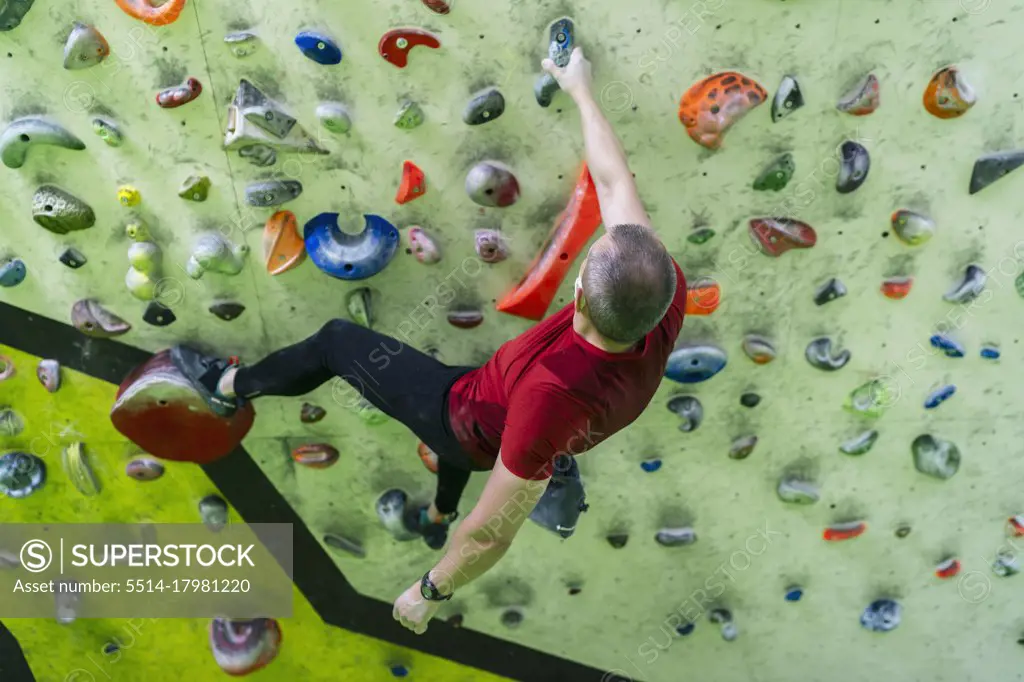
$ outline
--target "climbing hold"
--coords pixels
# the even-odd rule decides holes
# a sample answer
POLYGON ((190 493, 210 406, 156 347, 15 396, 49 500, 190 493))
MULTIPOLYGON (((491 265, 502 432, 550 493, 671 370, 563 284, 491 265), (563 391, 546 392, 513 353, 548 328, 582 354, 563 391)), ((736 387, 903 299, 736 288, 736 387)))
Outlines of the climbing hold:
POLYGON ((325 469, 333 465, 338 461, 340 456, 338 450, 331 445, 322 443, 320 444, 310 444, 299 446, 292 451, 292 459, 297 463, 312 468, 321 469, 325 469))
POLYGON ((650 473, 658 471, 662 466, 662 459, 652 458, 639 463, 643 471, 650 473))
POLYGON ((773 160, 760 174, 753 183, 753 189, 760 191, 780 191, 789 183, 795 171, 795 164, 791 153, 786 152, 773 160))
POLYGON ((866 629, 876 632, 888 632, 895 629, 900 623, 901 617, 901 608, 898 603, 890 599, 881 599, 873 602, 866 607, 860 618, 861 625, 866 629))
POLYGON ((874 379, 853 390, 843 406, 849 411, 871 417, 878 417, 899 398, 901 392, 897 383, 895 389, 880 379, 874 379))
POLYGON ((351 119, 347 109, 343 104, 335 102, 326 102, 319 105, 316 110, 316 115, 322 127, 335 134, 345 134, 349 132, 351 128, 351 119))
POLYGON ((95 27, 75 21, 72 31, 66 41, 64 51, 64 68, 70 70, 76 70, 88 68, 100 64, 110 53, 110 48, 106 39, 95 27))
POLYGON ((73 326, 87 336, 98 338, 109 338, 119 336, 128 332, 132 328, 129 323, 105 309, 96 301, 92 299, 83 299, 74 304, 71 314, 73 326))
POLYGON ((777 489, 778 497, 785 502, 797 504, 812 504, 817 502, 820 497, 818 486, 812 482, 802 480, 792 477, 785 477, 780 480, 777 489))
POLYGON ((620 549, 626 546, 629 538, 628 533, 609 533, 606 537, 607 542, 615 549, 620 549))
POLYGON ((17 119, 11 122, 0 137, 0 160, 9 168, 19 168, 24 165, 29 148, 36 145, 49 145, 77 151, 86 149, 84 142, 62 126, 58 124, 39 117, 31 116, 17 119))
POLYGON ((1020 566, 1015 553, 1007 550, 1002 550, 997 553, 992 565, 992 569, 995 574, 1000 577, 1007 577, 1015 575, 1020 572, 1020 566))
POLYGON ((243 114, 245 120, 254 124, 274 137, 280 139, 285 139, 297 124, 297 119, 282 111, 272 101, 262 105, 254 104, 246 109, 243 114))
POLYGON ((403 165, 403 171, 401 183, 396 195, 395 201, 399 204, 404 204, 414 200, 424 195, 427 189, 423 171, 410 161, 406 160, 403 165))
POLYGON ((954 577, 959 574, 961 567, 961 563, 955 558, 947 558, 939 563, 936 567, 935 574, 939 579, 948 579, 954 577))
POLYGON ((784 596, 785 600, 791 602, 796 602, 801 600, 803 595, 803 589, 798 586, 791 586, 786 589, 784 596))
POLYGON ((678 115, 691 138, 700 145, 713 150, 719 148, 727 131, 751 110, 767 100, 767 92, 756 82, 739 73, 729 71, 712 75, 691 86, 682 97, 679 106, 678 115))
POLYGON ((199 279, 208 271, 229 275, 237 275, 243 268, 248 250, 248 246, 244 244, 235 245, 231 243, 219 232, 208 232, 198 236, 193 245, 192 254, 186 266, 186 272, 192 279, 199 279))
POLYGON ((24 423, 21 417, 12 409, 8 407, 2 407, 0 410, 0 434, 9 437, 19 436, 24 430, 24 423))
POLYGON ((44 462, 33 454, 15 451, 7 453, 0 457, 0 492, 11 498, 25 498, 43 486, 46 480, 46 467, 44 462))
POLYGON ((123 135, 118 125, 114 122, 108 119, 96 117, 92 121, 93 132, 105 142, 109 147, 120 147, 123 143, 123 135))
POLYGON ((915 468, 921 473, 944 480, 950 478, 957 473, 961 459, 960 451, 952 442, 937 438, 928 434, 918 436, 913 442, 912 446, 915 468))
POLYGON ((148 242, 152 241, 148 228, 144 223, 138 220, 130 222, 125 226, 125 232, 129 239, 136 242, 148 242))
POLYGON ((953 395, 956 391, 956 387, 950 384, 935 389, 928 394, 924 403, 925 409, 934 409, 953 395))
POLYGON ((823 539, 826 541, 835 542, 848 540, 859 536, 865 532, 867 528, 866 523, 859 521, 854 521, 835 524, 826 528, 823 534, 823 539))
POLYGON ((783 78, 773 99, 771 111, 771 117, 773 122, 779 121, 798 109, 804 106, 804 100, 801 89, 798 82, 794 77, 788 75, 783 78))
POLYGON ((441 258, 441 253, 435 241, 422 227, 416 226, 411 226, 407 232, 407 238, 410 245, 409 252, 411 252, 420 263, 427 264, 436 264, 441 258))
POLYGON ((396 540, 404 541, 413 539, 417 536, 406 527, 403 520, 409 501, 406 493, 398 489, 391 489, 382 494, 376 502, 375 507, 378 517, 385 529, 389 531, 396 540))
POLYGON ((467 125, 476 126, 492 121, 501 116, 505 109, 505 98, 497 87, 488 87, 472 96, 463 113, 463 120, 467 125))
POLYGON ((866 454, 875 444, 879 436, 879 432, 875 430, 866 430, 858 435, 842 443, 839 448, 842 453, 855 456, 866 454))
POLYGON ((947 66, 935 73, 926 87, 923 97, 923 105, 928 112, 941 119, 947 119, 959 117, 966 113, 976 102, 976 95, 956 66, 947 66))
POLYGON ((881 286, 881 291, 885 297, 895 300, 899 300, 904 298, 909 294, 914 278, 907 276, 886 277, 881 286))
POLYGON ((928 241, 933 236, 935 229, 935 224, 930 218, 908 210, 898 210, 892 214, 891 219, 892 229, 900 240, 909 245, 914 246, 920 245, 928 241))
POLYGON ((397 67, 403 68, 407 65, 409 52, 416 46, 422 46, 433 49, 441 48, 440 40, 433 34, 425 30, 413 28, 402 28, 389 31, 382 36, 378 45, 378 50, 381 57, 397 67))
POLYGON ((162 255, 158 246, 151 242, 135 242, 129 247, 128 256, 130 267, 125 279, 126 286, 135 297, 144 301, 152 301, 158 296, 157 283, 160 279, 160 270, 162 255))
POLYGON ((247 205, 255 207, 274 207, 296 199, 303 192, 303 185, 297 180, 272 180, 252 184, 246 187, 245 198, 247 205))
POLYGON ((178 19, 186 4, 186 0, 171 0, 159 6, 154 6, 150 0, 116 0, 117 5, 130 16, 148 24, 160 26, 171 24, 178 19))
POLYGON ((496 230, 482 229, 475 232, 475 250, 480 259, 487 263, 498 263, 503 261, 508 257, 509 253, 508 245, 502 234, 496 230))
POLYGON ((450 13, 450 5, 444 0, 422 0, 423 4, 429 9, 435 13, 444 15, 450 13))
POLYGON ((900 539, 907 537, 911 533, 912 529, 909 525, 904 523, 899 525, 894 532, 895 536, 900 539))
POLYGON ((198 507, 202 521, 211 530, 216 532, 222 529, 228 522, 228 506, 225 500, 216 494, 210 494, 200 500, 198 507))
POLYGON ((508 608, 501 614, 501 623, 508 628, 513 629, 518 627, 524 619, 524 615, 521 610, 514 608, 508 608))
POLYGON ((278 151, 314 154, 329 154, 326 150, 285 112, 282 106, 270 98, 246 79, 241 79, 234 98, 229 107, 223 148, 227 150, 237 149, 240 155, 255 165, 268 166, 274 163, 278 151))
POLYGON ((755 408, 761 401, 761 397, 755 393, 746 393, 741 396, 740 401, 741 405, 748 408, 755 408))
POLYGON ((374 321, 372 313, 372 293, 370 289, 366 287, 361 287, 349 293, 346 297, 346 307, 352 319, 362 326, 367 328, 371 328, 374 321))
POLYGON ((391 674, 395 677, 403 678, 408 676, 409 670, 405 665, 399 664, 393 664, 389 666, 391 674))
POLYGON ((798 220, 786 218, 757 218, 749 221, 749 233, 752 240, 763 254, 773 257, 778 257, 782 254, 792 249, 804 249, 813 247, 816 243, 816 232, 812 227, 798 220))
POLYGON ((194 100, 199 97, 203 89, 200 81, 193 77, 189 77, 183 84, 165 89, 159 92, 156 96, 156 101, 159 106, 166 109, 179 107, 194 100))
POLYGON ((181 198, 197 202, 204 202, 208 197, 211 181, 209 177, 205 176, 190 175, 182 184, 179 190, 178 194, 181 198))
POLYGON ((981 348, 980 354, 983 359, 996 360, 1000 358, 1001 352, 997 346, 993 345, 986 345, 981 348))
POLYGON ((696 397, 684 395, 671 398, 667 403, 668 410, 681 418, 681 422, 679 426, 679 430, 685 432, 690 432, 695 430, 701 425, 703 418, 703 410, 702 405, 696 397))
POLYGON ((304 238, 308 254, 317 267, 330 276, 347 280, 362 280, 377 274, 387 266, 395 255, 399 240, 399 234, 396 228, 384 218, 374 215, 365 215, 365 226, 363 231, 357 235, 341 232, 337 224, 338 213, 322 213, 310 220, 304 227, 304 238))
POLYGON ((709 345, 692 345, 682 347, 675 350, 669 356, 665 372, 665 377, 681 383, 696 383, 706 381, 723 370, 727 362, 726 352, 717 347, 709 345))
POLYGON ((245 159, 255 166, 260 167, 267 167, 276 163, 277 157, 277 151, 268 145, 260 144, 253 144, 238 148, 239 156, 245 159))
POLYGON ((0 31, 10 31, 17 27, 33 5, 34 0, 5 0, 0 6, 0 31))
POLYGON ((243 676, 269 665, 277 656, 281 645, 282 635, 280 627, 276 620, 265 618, 238 620, 213 618, 209 627, 209 644, 215 660, 220 668, 228 674, 234 676, 243 676))
POLYGON ((13 377, 16 373, 16 367, 13 361, 8 357, 0 354, 0 382, 4 381, 13 377))
POLYGON ((733 620, 733 616, 729 610, 722 608, 717 608, 709 611, 709 620, 713 623, 720 624, 722 638, 726 641, 734 641, 738 636, 738 630, 733 620))
POLYGON ((336 534, 327 533, 323 537, 324 543, 331 547, 345 552, 358 558, 366 558, 366 553, 363 547, 357 542, 336 534))
POLYGON ((839 193, 845 194, 853 192, 861 186, 866 179, 870 169, 870 156, 866 148, 857 142, 847 140, 841 146, 841 164, 835 187, 839 193))
POLYGON ((531 521, 565 539, 571 537, 575 531, 580 514, 587 511, 588 507, 585 500, 585 491, 575 459, 567 455, 557 455, 553 463, 553 474, 539 502, 529 516, 531 521))
POLYGON ((824 371, 835 371, 844 367, 849 361, 852 353, 847 349, 833 353, 832 339, 828 337, 820 337, 811 341, 806 348, 805 357, 811 366, 824 371))
POLYGON ((734 441, 730 447, 729 454, 730 458, 736 460, 742 460, 747 458, 753 451, 758 441, 758 437, 753 435, 742 437, 734 441))
POLYGON ((118 188, 117 198, 120 204, 125 207, 133 207, 141 203, 141 193, 134 187, 129 185, 125 185, 118 188))
POLYGON ((697 536, 693 528, 689 527, 678 527, 674 528, 664 528, 658 531, 655 536, 656 542, 660 545, 668 547, 691 545, 697 541, 697 536))
POLYGON ((43 359, 38 364, 36 373, 37 377, 40 382, 48 392, 53 393, 57 392, 61 385, 61 366, 59 361, 51 359, 43 359))
POLYGON ((815 304, 820 306, 844 296, 848 293, 844 284, 838 278, 831 278, 817 288, 814 297, 815 304))
MULTIPOLYGON (((548 37, 548 57, 559 67, 564 68, 568 63, 575 45, 575 31, 574 24, 571 19, 564 17, 550 23, 548 37)), ((535 83, 534 90, 535 97, 539 105, 546 108, 551 104, 554 96, 561 88, 554 77, 545 72, 540 75, 535 83)))
POLYGON ((484 318, 482 312, 475 310, 461 309, 463 310, 453 310, 448 313, 447 318, 449 324, 458 328, 465 329, 469 329, 474 328, 482 324, 484 318))
POLYGON ((420 442, 417 448, 417 454, 421 461, 428 470, 429 471, 436 474, 438 471, 438 458, 436 453, 424 443, 420 442))
POLYGON ((721 291, 719 285, 711 279, 688 286, 685 307, 685 314, 692 316, 704 316, 712 314, 719 306, 721 299, 721 291))
POLYGON ((1008 517, 1006 527, 1007 534, 1011 537, 1020 537, 1024 536, 1024 515, 1016 515, 1014 516, 1008 517))
POLYGON ((395 127, 405 130, 411 130, 421 125, 424 121, 424 114, 419 104, 415 102, 407 100, 402 105, 396 114, 394 120, 395 127))
POLYGON ((240 303, 232 301, 216 301, 209 307, 209 312, 224 321, 232 321, 237 318, 245 311, 246 307, 240 303))
POLYGON ((860 80, 855 86, 842 96, 837 104, 837 110, 856 116, 862 116, 872 114, 880 105, 880 92, 879 81, 873 73, 869 73, 860 80))
POLYGON ((358 415, 368 426, 376 426, 388 422, 390 418, 388 415, 364 398, 361 397, 355 408, 358 415))
POLYGON ((1024 164, 1024 150, 1015 150, 994 153, 982 156, 975 161, 969 187, 969 193, 973 195, 990 185, 1024 164))
POLYGON ((962 280, 943 296, 943 300, 953 303, 963 304, 968 303, 978 297, 984 289, 987 281, 987 274, 983 269, 976 265, 967 265, 962 280))
POLYGON ((9 288, 15 287, 24 281, 27 273, 27 269, 25 264, 21 259, 13 258, 0 262, 0 287, 9 288))
POLYGON ((264 260, 268 273, 272 275, 278 275, 294 268, 301 264, 306 258, 305 243, 298 231, 297 221, 295 215, 289 211, 278 211, 267 220, 263 234, 263 246, 264 260))
POLYGON ((700 245, 705 243, 713 237, 717 233, 713 229, 706 227, 701 227, 690 233, 687 237, 687 241, 694 244, 700 245))
POLYGON ((229 47, 236 57, 243 58, 251 55, 259 48, 260 44, 259 38, 254 32, 248 31, 238 31, 227 34, 223 40, 229 47))
POLYGON ((325 418, 327 412, 323 408, 309 403, 304 403, 301 408, 300 419, 302 423, 310 424, 318 422, 325 418))
POLYGON ((466 182, 466 192, 475 203, 487 207, 507 207, 515 204, 519 197, 520 191, 519 183, 509 167, 494 161, 484 161, 474 166, 467 175, 466 182))
POLYGON ((87 259, 85 255, 73 247, 69 247, 63 252, 59 258, 60 262, 70 268, 75 269, 81 268, 83 266, 87 263, 87 259))
POLYGON ((342 51, 336 42, 326 34, 313 31, 302 31, 296 35, 294 42, 304 56, 321 65, 336 65, 342 61, 342 51))
POLYGON ((695 625, 692 621, 684 624, 677 626, 675 632, 680 636, 687 636, 693 633, 695 629, 695 625))
POLYGON ((553 102, 554 95, 561 89, 556 79, 548 73, 544 73, 540 75, 535 83, 534 90, 535 98, 539 105, 546 108, 553 102))
POLYGON ((125 474, 138 481, 150 481, 160 478, 165 473, 165 469, 164 465, 155 459, 148 457, 136 457, 128 462, 125 467, 125 474))
POLYGON ((742 348, 745 354, 756 364, 761 365, 771 363, 776 357, 776 350, 772 342, 763 336, 754 334, 749 334, 743 337, 742 348))
POLYGON ((176 321, 176 317, 173 312, 167 307, 156 301, 152 301, 147 306, 143 314, 143 320, 147 323, 153 326, 162 327, 168 326, 176 321))
POLYGON ((77 442, 64 447, 62 451, 62 464, 64 469, 75 488, 85 496, 94 496, 98 494, 101 488, 86 458, 83 443, 77 442))

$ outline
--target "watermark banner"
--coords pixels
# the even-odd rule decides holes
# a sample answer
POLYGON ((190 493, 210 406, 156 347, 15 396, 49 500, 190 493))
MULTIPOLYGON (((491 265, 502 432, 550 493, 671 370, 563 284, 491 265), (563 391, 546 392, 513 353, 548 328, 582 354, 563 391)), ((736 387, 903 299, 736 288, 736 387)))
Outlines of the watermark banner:
POLYGON ((0 524, 0 618, 55 618, 67 622, 79 618, 287 618, 293 615, 293 534, 292 524, 229 524, 217 528, 196 524, 0 524))

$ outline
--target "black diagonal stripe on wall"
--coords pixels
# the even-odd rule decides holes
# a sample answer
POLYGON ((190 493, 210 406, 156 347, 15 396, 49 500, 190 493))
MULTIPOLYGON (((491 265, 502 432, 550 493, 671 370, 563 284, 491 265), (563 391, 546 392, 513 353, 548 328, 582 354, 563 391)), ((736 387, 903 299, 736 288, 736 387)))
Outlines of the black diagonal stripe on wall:
MULTIPOLYGON (((392 617, 392 605, 358 594, 304 523, 245 450, 242 446, 226 457, 202 468, 247 523, 291 523, 294 529, 294 582, 325 623, 517 680, 562 682, 566 681, 597 682, 604 679, 602 671, 463 628, 456 628, 434 620, 426 634, 418 636, 401 627, 392 617)), ((69 325, 0 302, 0 343, 40 357, 56 359, 64 366, 117 385, 130 371, 150 358, 151 353, 113 340, 87 338, 69 325)), ((13 638, 0 623, 0 657, 6 653, 5 640, 13 638)))

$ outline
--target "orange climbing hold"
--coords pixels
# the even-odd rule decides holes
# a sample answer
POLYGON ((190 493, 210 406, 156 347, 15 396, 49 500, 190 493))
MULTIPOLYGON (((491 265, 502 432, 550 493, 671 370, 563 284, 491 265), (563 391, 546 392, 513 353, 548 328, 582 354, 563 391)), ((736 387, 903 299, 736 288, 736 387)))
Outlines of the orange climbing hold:
POLYGON ((894 277, 884 280, 881 286, 882 293, 888 298, 895 300, 899 300, 904 298, 909 294, 913 281, 912 277, 894 277))
POLYGON ((426 191, 425 175, 421 169, 411 162, 407 160, 403 166, 403 175, 401 183, 395 199, 397 204, 404 204, 414 200, 424 195, 426 191))
POLYGON ((923 98, 923 104, 927 111, 938 118, 945 119, 955 118, 963 115, 975 104, 976 97, 974 92, 955 66, 949 66, 938 71, 928 83, 923 98))
POLYGON ((823 534, 823 539, 832 542, 845 541, 859 536, 865 532, 867 528, 866 522, 849 522, 834 525, 826 528, 823 534))
POLYGON ((299 233, 296 216, 291 211, 278 211, 270 217, 265 225, 263 236, 264 261, 268 272, 272 275, 277 275, 296 267, 304 261, 307 255, 303 238, 299 233))
POLYGON ((431 472, 436 474, 438 471, 438 456, 425 443, 420 442, 418 446, 418 455, 425 467, 431 472))
POLYGON ((694 141, 709 149, 717 149, 721 146, 725 133, 749 111, 763 103, 767 98, 767 91, 756 82, 739 73, 730 71, 715 74, 693 85, 681 98, 678 112, 679 118, 694 141))
POLYGON ((549 307, 563 278, 587 242, 601 224, 601 214, 596 189, 586 164, 583 164, 572 196, 566 208, 560 215, 547 239, 522 280, 500 300, 496 307, 498 311, 536 321, 541 320, 549 307))
POLYGON ((117 5, 127 14, 148 24, 160 26, 170 24, 176 21, 185 7, 186 0, 171 0, 160 6, 154 6, 147 0, 116 0, 117 5))
POLYGON ((718 307, 720 303, 720 288, 718 284, 714 282, 707 283, 696 284, 688 288, 685 310, 685 315, 700 316, 704 316, 712 314, 718 307))

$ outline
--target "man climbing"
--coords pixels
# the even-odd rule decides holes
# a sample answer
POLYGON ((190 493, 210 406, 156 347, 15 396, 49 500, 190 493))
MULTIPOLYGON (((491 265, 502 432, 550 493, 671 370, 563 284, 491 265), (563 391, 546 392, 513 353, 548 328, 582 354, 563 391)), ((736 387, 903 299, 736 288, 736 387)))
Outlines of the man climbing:
POLYGON ((454 591, 483 574, 501 559, 543 493, 557 454, 581 454, 635 421, 656 393, 683 321, 687 286, 681 270, 652 230, 621 145, 591 92, 591 66, 578 47, 564 69, 547 60, 542 64, 580 108, 587 163, 597 191, 606 232, 591 247, 575 281, 574 302, 503 346, 480 368, 450 367, 391 338, 344 320, 333 320, 307 340, 276 352, 251 367, 238 367, 181 346, 173 350, 174 361, 201 389, 213 408, 227 416, 245 401, 264 395, 301 396, 338 376, 354 387, 365 399, 412 430, 438 456, 437 493, 433 503, 406 510, 405 527, 421 535, 432 548, 442 549, 471 470, 492 470, 484 490, 474 509, 457 527, 443 559, 395 601, 395 619, 420 634, 443 600, 450 599, 454 591))

